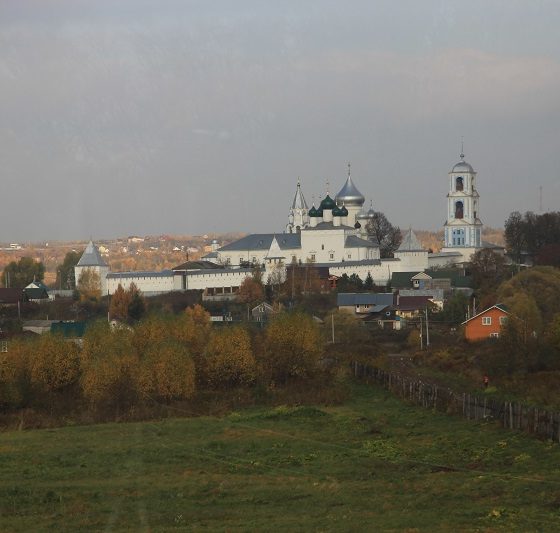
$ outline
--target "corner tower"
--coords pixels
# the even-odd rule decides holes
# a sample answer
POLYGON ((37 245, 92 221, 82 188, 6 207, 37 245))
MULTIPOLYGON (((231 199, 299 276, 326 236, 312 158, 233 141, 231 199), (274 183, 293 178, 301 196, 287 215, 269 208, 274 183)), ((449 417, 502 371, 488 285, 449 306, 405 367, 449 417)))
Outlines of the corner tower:
POLYGON ((465 156, 461 152, 460 161, 449 171, 449 191, 447 195, 447 219, 444 225, 444 248, 442 252, 447 251, 462 252, 464 261, 468 261, 473 253, 482 246, 481 234, 483 225, 479 217, 479 194, 476 187, 476 179, 477 173, 470 164, 465 161, 465 156))

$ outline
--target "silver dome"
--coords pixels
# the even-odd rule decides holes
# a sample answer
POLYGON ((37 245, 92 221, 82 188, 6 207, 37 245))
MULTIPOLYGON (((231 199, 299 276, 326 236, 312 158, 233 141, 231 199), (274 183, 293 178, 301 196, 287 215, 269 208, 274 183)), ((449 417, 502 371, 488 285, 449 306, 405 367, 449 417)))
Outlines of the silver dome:
POLYGON ((475 172, 472 166, 464 160, 464 156, 465 157, 463 153, 460 154, 461 161, 454 165, 451 172, 466 172, 473 173, 475 172))
POLYGON ((365 198, 353 183, 350 174, 349 174, 347 179, 344 185, 335 198, 336 203, 340 206, 345 205, 346 207, 351 206, 361 206, 364 204, 365 198))

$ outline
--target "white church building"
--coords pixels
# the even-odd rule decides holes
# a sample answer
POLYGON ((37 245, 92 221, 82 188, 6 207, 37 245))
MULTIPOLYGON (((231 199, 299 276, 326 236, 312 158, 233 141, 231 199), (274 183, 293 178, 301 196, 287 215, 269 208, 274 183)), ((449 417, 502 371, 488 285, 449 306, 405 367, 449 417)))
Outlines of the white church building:
POLYGON ((431 267, 467 262, 476 250, 486 246, 497 247, 481 242, 482 223, 479 217, 479 195, 476 188, 476 173, 461 153, 460 160, 449 173, 444 245, 441 252, 430 254, 424 249, 411 229, 403 235, 402 243, 393 258, 381 259, 379 244, 373 235, 369 233, 368 223, 374 216, 373 206, 368 210, 364 207, 365 199, 354 183, 348 166, 348 175, 342 187, 333 200, 328 191, 318 206, 308 206, 299 180, 284 232, 250 234, 238 240, 220 247, 214 242, 210 253, 200 261, 191 261, 167 271, 157 272, 111 272, 94 244, 90 242, 75 269, 76 281, 85 268, 93 269, 100 275, 102 294, 113 294, 120 283, 126 290, 132 282, 147 296, 166 292, 199 289, 209 296, 234 295, 245 278, 251 274, 253 266, 264 268, 263 280, 273 273, 285 274, 286 266, 293 263, 328 267, 331 275, 356 274, 364 280, 370 273, 376 285, 386 285, 395 272, 423 271, 431 267))

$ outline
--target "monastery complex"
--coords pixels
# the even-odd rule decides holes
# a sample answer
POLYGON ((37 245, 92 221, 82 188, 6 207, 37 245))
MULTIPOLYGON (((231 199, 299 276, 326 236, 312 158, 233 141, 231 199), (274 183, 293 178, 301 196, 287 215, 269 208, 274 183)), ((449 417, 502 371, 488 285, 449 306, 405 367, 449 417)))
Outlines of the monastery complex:
POLYGON ((189 261, 172 269, 159 272, 111 272, 94 243, 90 242, 75 269, 75 279, 78 280, 85 269, 95 271, 100 277, 102 294, 113 294, 120 283, 126 290, 132 282, 147 296, 173 291, 202 290, 205 296, 233 297, 244 279, 251 274, 254 267, 264 268, 263 279, 267 279, 269 275, 285 276, 287 265, 294 263, 328 267, 330 275, 338 276, 355 274, 364 280, 370 273, 376 285, 387 285, 394 272, 424 271, 429 268, 461 264, 468 261, 474 252, 483 247, 498 248, 481 240, 482 223, 479 217, 479 194, 476 187, 477 174, 461 152, 460 161, 449 171, 446 218, 444 229, 444 246, 440 253, 430 253, 422 247, 412 230, 405 233, 401 244, 393 258, 381 259, 379 244, 374 236, 368 232, 368 223, 374 216, 373 208, 366 209, 364 197, 354 183, 349 169, 345 183, 333 199, 328 192, 319 205, 309 207, 299 182, 289 212, 288 221, 283 233, 252 234, 220 247, 215 240, 212 245, 212 251, 200 261, 189 261))

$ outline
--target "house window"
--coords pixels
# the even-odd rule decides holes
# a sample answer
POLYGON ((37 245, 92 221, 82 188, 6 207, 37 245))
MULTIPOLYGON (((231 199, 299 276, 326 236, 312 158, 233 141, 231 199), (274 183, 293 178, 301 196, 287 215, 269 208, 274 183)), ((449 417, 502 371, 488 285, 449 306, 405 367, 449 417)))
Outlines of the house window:
POLYGON ((329 257, 331 261, 334 260, 334 254, 335 253, 331 252, 329 253, 329 257))
POLYGON ((316 256, 315 254, 311 254, 311 261, 314 262, 316 261, 316 256))
POLYGON ((324 250, 324 244, 322 244, 321 247, 322 250, 324 250))
POLYGON ((351 253, 348 253, 347 256, 348 259, 351 259, 352 256, 351 253))
POLYGON ((492 325, 492 317, 482 317, 482 325, 488 326, 492 325))
POLYGON ((6 353, 8 352, 8 348, 7 341, 0 341, 0 352, 2 353, 6 353))
POLYGON ((497 338, 499 337, 499 333, 492 333, 488 336, 491 338, 497 338))
POLYGON ((507 321, 507 317, 506 316, 503 316, 499 317, 499 322, 501 326, 505 325, 507 321))

